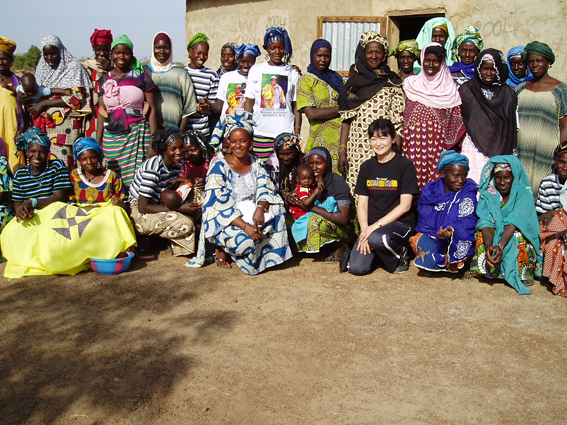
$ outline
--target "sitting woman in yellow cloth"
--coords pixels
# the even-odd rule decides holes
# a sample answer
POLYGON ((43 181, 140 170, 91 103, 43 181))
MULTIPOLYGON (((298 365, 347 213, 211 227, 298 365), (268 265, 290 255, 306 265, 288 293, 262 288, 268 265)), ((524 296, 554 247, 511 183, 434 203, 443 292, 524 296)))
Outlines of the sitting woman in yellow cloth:
POLYGON ((66 167, 61 160, 47 160, 51 144, 48 137, 38 128, 32 128, 19 137, 17 145, 26 155, 29 165, 19 169, 14 176, 12 196, 17 220, 13 220, 3 229, 1 242, 3 254, 8 262, 5 271, 5 278, 19 278, 25 276, 60 274, 75 274, 88 268, 89 258, 110 259, 115 258, 123 251, 136 244, 134 230, 124 209, 115 206, 109 201, 101 208, 94 208, 89 211, 67 204, 69 192, 71 185, 66 167))

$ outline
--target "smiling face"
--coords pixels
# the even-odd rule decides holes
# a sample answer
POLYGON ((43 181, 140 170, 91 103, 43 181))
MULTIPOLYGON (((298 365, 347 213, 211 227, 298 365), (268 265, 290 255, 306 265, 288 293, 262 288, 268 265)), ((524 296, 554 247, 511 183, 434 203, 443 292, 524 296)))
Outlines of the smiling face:
POLYGON ((44 169, 47 161, 48 155, 48 149, 43 146, 35 144, 31 144, 26 150, 26 156, 30 164, 36 169, 40 170, 44 169))
POLYGON ((557 173, 559 176, 560 180, 564 182, 567 178, 567 153, 563 153, 558 156, 555 160, 555 165, 557 173))
POLYGON ((548 59, 543 56, 534 54, 529 54, 527 64, 530 70, 533 74, 535 78, 540 78, 544 76, 547 72, 552 62, 548 59))
POLYGON ((330 49, 326 47, 322 47, 314 52, 313 59, 315 66, 319 71, 323 72, 329 69, 331 59, 331 54, 330 49))
POLYGON ((479 52, 479 51, 475 44, 471 42, 463 42, 459 48, 458 53, 462 63, 466 65, 471 65, 479 52))
POLYGON ((235 57, 235 53, 233 49, 229 47, 225 47, 221 52, 221 63, 223 67, 227 71, 231 69, 234 64, 236 58, 235 57))
POLYGON ((164 153, 164 161, 167 165, 172 166, 170 165, 176 163, 180 163, 183 159, 183 144, 181 139, 177 139, 167 147, 164 153))
POLYGON ((105 59, 110 60, 111 46, 109 43, 100 43, 95 45, 93 50, 95 55, 95 59, 105 59))
POLYGON ((47 45, 43 47, 43 58, 52 69, 57 69, 61 60, 60 52, 58 48, 54 46, 47 45))
POLYGON ((205 64, 208 59, 209 53, 209 45, 204 42, 199 42, 192 46, 189 50, 189 55, 191 60, 190 67, 193 68, 203 68, 205 64))
POLYGON ((433 76, 437 74, 440 70, 442 62, 436 54, 432 53, 429 53, 424 55, 423 71, 429 76, 433 76))
POLYGON ((239 128, 232 131, 229 136, 229 145, 231 154, 240 160, 248 156, 251 146, 251 137, 249 132, 244 129, 239 128))
POLYGON ((498 172, 494 174, 494 180, 496 188, 501 195, 505 198, 509 196, 514 179, 513 173, 509 170, 504 170, 498 172))
POLYGON ((374 41, 367 44, 365 48, 365 57, 368 64, 371 69, 377 69, 385 59, 385 51, 383 45, 375 41, 374 41))
POLYGON ((489 85, 493 84, 496 80, 497 75, 497 71, 494 66, 494 62, 486 60, 484 60, 480 68, 480 75, 481 79, 485 84, 489 85))
POLYGON ((397 58, 398 64, 400 70, 407 74, 412 73, 413 73, 413 67, 414 63, 417 59, 416 56, 408 51, 402 51, 398 56, 397 58))
POLYGON ((431 42, 435 42, 439 43, 444 46, 447 39, 447 34, 444 29, 440 28, 435 28, 434 30, 433 28, 431 42))
POLYGON ((96 174, 97 170, 98 170, 98 166, 100 159, 95 151, 91 149, 85 151, 80 154, 78 160, 82 170, 86 171, 91 174, 96 174))
POLYGON ((308 159, 308 163, 309 165, 313 170, 315 177, 320 176, 324 176, 327 168, 327 163, 323 157, 317 154, 311 154, 308 159))
POLYGON ((171 43, 166 40, 158 40, 154 45, 154 55, 159 63, 163 64, 167 62, 171 56, 171 43))
POLYGON ((278 152, 278 159, 282 162, 288 167, 291 167, 295 162, 296 157, 298 152, 294 149, 280 149, 278 152))
POLYGON ((441 172, 441 174, 444 180, 444 184, 445 192, 453 191, 457 192, 461 190, 467 181, 468 169, 465 165, 459 164, 455 164, 447 171, 445 167, 441 172))
POLYGON ((521 56, 510 57, 510 67, 513 74, 518 78, 524 78, 526 74, 527 69, 527 65, 523 60, 521 56))
POLYGON ((113 63, 114 63, 115 67, 122 69, 129 69, 131 65, 131 62, 133 54, 131 49, 127 45, 123 44, 117 44, 112 50, 111 54, 113 63))
POLYGON ((256 63, 256 58, 254 55, 248 54, 242 54, 237 60, 239 71, 241 75, 247 76, 251 67, 256 63))
POLYGON ((379 134, 377 130, 370 139, 370 143, 371 147, 375 154, 379 157, 383 157, 391 153, 394 140, 391 135, 387 134, 379 134))
POLYGON ((285 46, 283 41, 275 41, 270 44, 266 49, 269 57, 270 58, 269 63, 272 65, 278 65, 282 64, 285 53, 285 46))

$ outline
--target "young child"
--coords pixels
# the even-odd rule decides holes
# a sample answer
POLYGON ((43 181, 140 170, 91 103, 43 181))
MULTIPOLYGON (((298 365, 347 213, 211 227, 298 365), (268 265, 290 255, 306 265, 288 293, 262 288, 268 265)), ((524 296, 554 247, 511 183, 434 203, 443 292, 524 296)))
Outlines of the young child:
POLYGON ((38 86, 34 75, 30 73, 24 73, 21 78, 21 84, 15 88, 16 93, 21 93, 25 94, 30 97, 32 101, 31 105, 34 105, 41 101, 46 97, 54 95, 67 96, 73 95, 70 89, 59 89, 55 88, 51 89, 48 87, 38 86))
POLYGON ((160 202, 170 210, 175 211, 182 205, 183 201, 181 196, 176 190, 168 189, 164 189, 160 195, 160 202))

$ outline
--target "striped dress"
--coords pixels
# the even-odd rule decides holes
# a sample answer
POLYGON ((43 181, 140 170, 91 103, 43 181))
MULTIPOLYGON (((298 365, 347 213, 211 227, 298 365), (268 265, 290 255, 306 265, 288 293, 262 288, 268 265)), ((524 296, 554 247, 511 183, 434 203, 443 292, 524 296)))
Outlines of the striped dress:
MULTIPOLYGON (((198 69, 194 69, 188 66, 185 68, 189 74, 193 83, 196 96, 197 102, 201 101, 205 96, 210 101, 214 101, 216 100, 219 83, 219 76, 215 71, 205 67, 198 69)), ((188 128, 201 132, 208 143, 210 137, 209 120, 209 116, 196 113, 189 117, 188 128)))
POLYGON ((15 174, 13 179, 12 198, 13 202, 23 202, 28 199, 34 198, 39 199, 50 198, 55 192, 62 191, 67 191, 72 188, 67 168, 61 159, 48 160, 46 168, 43 173, 37 176, 32 175, 30 171, 31 167, 25 166, 18 169, 15 174))
POLYGON ((567 84, 561 83, 552 90, 544 92, 533 92, 526 89, 526 82, 520 84, 516 90, 518 97, 518 103, 520 122, 520 130, 518 134, 518 157, 521 161, 528 176, 535 198, 537 194, 541 180, 550 173, 554 164, 553 153, 560 141, 559 119, 567 115, 567 84))

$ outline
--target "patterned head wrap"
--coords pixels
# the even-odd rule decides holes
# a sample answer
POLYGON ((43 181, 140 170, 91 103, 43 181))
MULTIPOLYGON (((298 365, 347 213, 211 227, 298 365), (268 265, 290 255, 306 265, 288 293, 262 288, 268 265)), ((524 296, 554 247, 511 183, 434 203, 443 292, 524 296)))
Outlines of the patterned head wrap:
POLYGON ((73 156, 76 161, 82 153, 88 150, 93 150, 98 156, 101 161, 103 156, 102 148, 96 139, 91 137, 82 137, 77 139, 72 146, 73 156))
POLYGON ((112 34, 110 30, 101 30, 95 29, 93 33, 90 38, 90 41, 93 48, 98 44, 102 43, 106 43, 111 44, 113 40, 113 38, 112 34))
POLYGON ((0 51, 4 52, 10 55, 11 56, 13 56, 16 49, 16 43, 10 39, 5 37, 0 36, 0 51))
POLYGON ((299 142, 299 138, 295 134, 287 133, 282 133, 276 137, 274 143, 276 150, 287 149, 291 149, 295 148, 299 152, 301 152, 301 147, 299 142))
POLYGON ((207 36, 203 33, 198 33, 192 37, 187 46, 187 50, 188 50, 196 44, 202 42, 207 43, 205 44, 209 45, 209 40, 207 36))
POLYGON ((234 71, 238 69, 238 65, 236 59, 238 57, 236 53, 237 44, 230 42, 224 44, 221 49, 221 64, 217 71, 218 76, 220 77, 226 73, 232 71, 234 71), (231 69, 226 69, 222 63, 222 52, 227 48, 231 49, 235 55, 235 59, 230 68, 231 69))
POLYGON ((525 49, 525 46, 518 46, 509 50, 507 57, 508 66, 509 70, 509 77, 507 83, 514 89, 523 82, 533 79, 533 75, 527 66, 526 68, 526 72, 523 78, 518 78, 513 74, 511 66, 511 59, 515 57, 520 57, 523 61, 523 53, 525 49))
POLYGON ((293 51, 291 42, 290 38, 286 29, 281 27, 272 27, 267 29, 264 37, 264 41, 263 48, 267 50, 268 46, 277 41, 282 41, 284 44, 285 53, 285 57, 283 62, 287 62, 291 56, 293 51))
POLYGON ((469 164, 469 160, 466 156, 459 154, 454 150, 449 150, 441 153, 437 168, 440 173, 444 167, 448 165, 464 165, 470 170, 469 164))
POLYGON ((383 36, 379 34, 374 31, 370 31, 363 33, 361 36, 360 44, 362 48, 366 48, 367 45, 372 42, 377 42, 381 44, 384 48, 385 52, 388 52, 388 49, 389 45, 387 39, 383 36))
POLYGON ((525 63, 527 61, 529 54, 534 54, 542 56, 548 59, 553 63, 555 62, 555 55, 550 47, 545 43, 537 41, 533 41, 526 46, 522 56, 525 63))
POLYGON ((205 162, 209 162, 210 158, 210 153, 201 133, 197 131, 193 130, 189 130, 179 135, 185 146, 186 145, 194 145, 199 147, 202 153, 205 162))
POLYGON ((554 151, 554 155, 553 158, 556 159, 562 154, 567 153, 567 141, 566 141, 559 145, 558 145, 554 151))
POLYGON ((169 129, 163 130, 156 130, 152 136, 152 147, 155 152, 162 154, 166 151, 167 147, 177 140, 181 138, 177 131, 169 129))
MULTIPOLYGON (((133 53, 133 44, 127 35, 123 35, 114 39, 111 45, 111 49, 114 49, 117 45, 122 44, 126 45, 133 53)), ((132 56, 131 65, 132 69, 140 76, 143 72, 143 67, 139 60, 134 56, 132 56)))
POLYGON ((249 132, 252 137, 253 135, 253 128, 256 124, 252 118, 252 114, 244 110, 241 109, 236 111, 236 114, 232 115, 226 115, 225 120, 225 124, 224 133, 225 137, 229 137, 232 131, 236 129, 241 128, 249 132))
POLYGON ((59 50, 60 58, 60 62, 56 70, 49 66, 42 55, 36 68, 36 76, 37 84, 45 87, 62 89, 83 88, 93 88, 91 79, 88 73, 81 63, 68 51, 59 38, 55 35, 48 35, 43 38, 41 45, 41 49, 47 46, 55 47, 59 50))
POLYGON ((495 174, 498 172, 504 171, 508 171, 512 172, 512 168, 511 168, 510 164, 506 163, 500 163, 495 165, 493 170, 493 174, 495 174))
POLYGON ((234 48, 237 59, 245 54, 249 54, 255 56, 253 57, 258 57, 262 54, 259 48, 256 44, 246 43, 244 43, 234 48))
POLYGON ((438 28, 444 30, 447 35, 449 33, 448 26, 445 22, 444 24, 438 25, 433 27, 432 30, 434 30, 438 28))
POLYGON ((236 50, 237 44, 232 42, 228 42, 223 45, 221 49, 221 60, 222 58, 222 51, 227 48, 229 48, 233 50, 236 56, 236 50))
POLYGON ((35 144, 45 147, 49 151, 51 144, 49 137, 37 127, 33 127, 18 137, 16 144, 18 150, 23 151, 27 150, 30 145, 35 144))
POLYGON ((465 32, 457 35, 454 41, 452 49, 452 58, 454 62, 460 62, 460 58, 458 54, 459 49, 461 45, 465 42, 472 42, 476 46, 479 51, 483 50, 484 46, 484 42, 478 29, 473 26, 468 25, 464 27, 465 32))
POLYGON ((412 40, 407 40, 401 41, 395 49, 390 52, 389 56, 393 56, 397 58, 403 51, 407 51, 411 53, 418 58, 420 57, 420 52, 421 52, 415 39, 410 39, 412 40))

